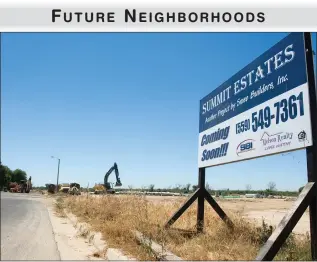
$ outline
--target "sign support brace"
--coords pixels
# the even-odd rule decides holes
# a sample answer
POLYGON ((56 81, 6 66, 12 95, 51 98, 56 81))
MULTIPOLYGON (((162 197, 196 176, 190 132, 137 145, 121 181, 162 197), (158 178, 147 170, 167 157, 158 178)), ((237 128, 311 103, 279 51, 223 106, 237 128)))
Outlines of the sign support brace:
POLYGON ((206 200, 216 212, 223 221, 227 223, 230 228, 233 228, 233 223, 226 214, 217 203, 205 188, 205 168, 199 168, 198 188, 194 193, 173 215, 167 222, 165 225, 165 228, 169 228, 193 203, 197 199, 198 204, 197 209, 197 232, 202 234, 204 227, 204 200, 206 200))

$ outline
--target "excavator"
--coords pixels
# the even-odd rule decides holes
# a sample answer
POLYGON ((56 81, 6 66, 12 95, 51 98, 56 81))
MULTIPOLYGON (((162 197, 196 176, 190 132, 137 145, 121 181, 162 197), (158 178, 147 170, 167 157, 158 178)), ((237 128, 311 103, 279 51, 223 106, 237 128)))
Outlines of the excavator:
POLYGON ((95 185, 95 194, 98 194, 102 192, 100 191, 103 191, 103 193, 110 194, 114 194, 115 192, 115 191, 112 187, 110 183, 108 182, 108 178, 110 174, 114 171, 115 171, 116 178, 116 182, 115 186, 117 187, 122 186, 121 179, 120 181, 118 167, 116 163, 114 163, 114 164, 108 171, 105 175, 104 178, 103 190, 101 190, 100 189, 100 185, 98 188, 98 184, 96 187, 95 185))

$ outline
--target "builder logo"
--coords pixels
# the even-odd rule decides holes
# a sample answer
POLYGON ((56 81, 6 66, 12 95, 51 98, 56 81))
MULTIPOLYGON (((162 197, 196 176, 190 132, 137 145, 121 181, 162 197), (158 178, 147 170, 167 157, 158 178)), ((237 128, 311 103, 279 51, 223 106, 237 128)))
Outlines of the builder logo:
POLYGON ((304 142, 306 140, 306 136, 307 136, 305 131, 301 131, 298 135, 298 138, 299 142, 304 142))
POLYGON ((254 146, 254 142, 256 141, 252 139, 248 139, 243 141, 237 146, 236 153, 239 157, 242 153, 245 153, 251 151, 255 149, 254 146))

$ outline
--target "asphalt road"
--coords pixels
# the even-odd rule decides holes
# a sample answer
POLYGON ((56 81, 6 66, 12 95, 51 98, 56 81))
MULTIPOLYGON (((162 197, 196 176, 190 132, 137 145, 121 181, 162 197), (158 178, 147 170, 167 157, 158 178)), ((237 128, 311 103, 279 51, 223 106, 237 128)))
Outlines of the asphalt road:
POLYGON ((47 209, 45 205, 41 200, 41 196, 34 194, 28 194, 1 192, 1 260, 60 260, 60 255, 55 240, 51 223, 47 209))

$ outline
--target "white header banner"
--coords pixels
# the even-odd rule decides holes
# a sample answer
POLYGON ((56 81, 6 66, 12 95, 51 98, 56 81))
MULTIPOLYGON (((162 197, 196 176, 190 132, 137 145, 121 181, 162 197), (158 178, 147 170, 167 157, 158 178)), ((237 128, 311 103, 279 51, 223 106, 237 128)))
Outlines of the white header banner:
POLYGON ((97 0, 87 1, 62 0, 52 1, 34 1, 2 0, 0 4, 0 32, 87 32, 91 31, 98 32, 134 32, 141 31, 146 32, 150 31, 161 32, 288 32, 317 31, 317 1, 268 1, 256 3, 252 1, 228 1, 223 0, 211 1, 200 0, 196 1, 151 1, 151 3, 144 1, 101 1, 97 0))

